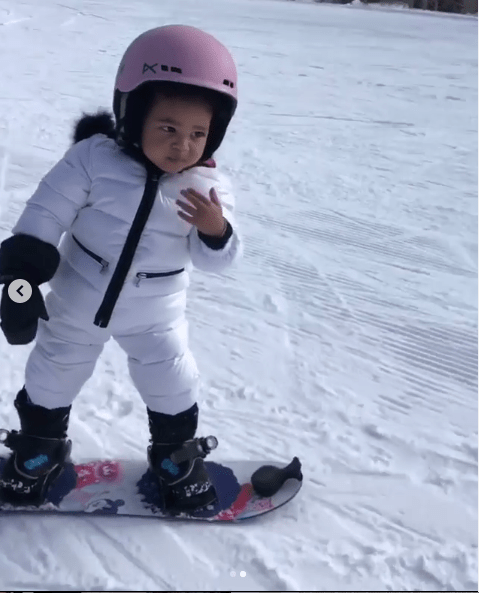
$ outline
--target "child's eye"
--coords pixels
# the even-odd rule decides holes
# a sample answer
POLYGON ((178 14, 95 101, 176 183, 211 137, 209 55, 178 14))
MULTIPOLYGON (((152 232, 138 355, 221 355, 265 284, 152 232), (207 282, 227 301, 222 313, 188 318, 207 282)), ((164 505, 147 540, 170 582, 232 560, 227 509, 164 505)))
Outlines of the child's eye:
MULTIPOLYGON (((159 130, 165 131, 169 133, 171 132, 175 134, 176 130, 174 127, 168 126, 163 126, 159 128, 161 129, 159 130)), ((195 132, 197 138, 204 137, 206 134, 204 132, 198 131, 199 132, 195 132)))

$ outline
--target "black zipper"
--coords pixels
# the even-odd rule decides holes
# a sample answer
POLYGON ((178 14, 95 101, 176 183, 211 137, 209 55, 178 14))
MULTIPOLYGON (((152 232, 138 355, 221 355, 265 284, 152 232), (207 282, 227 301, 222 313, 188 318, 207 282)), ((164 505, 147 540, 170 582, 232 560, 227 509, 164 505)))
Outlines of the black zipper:
POLYGON ((143 231, 155 201, 156 196, 161 173, 156 167, 153 171, 149 166, 147 169, 147 177, 142 198, 126 240, 121 254, 102 302, 97 312, 94 320, 94 324, 102 328, 107 327, 126 278, 143 231))
POLYGON ((99 273, 105 274, 109 266, 109 262, 105 260, 88 249, 84 246, 77 240, 75 236, 72 235, 73 240, 77 243, 80 248, 84 251, 91 257, 101 264, 102 268, 99 273))
POLYGON ((148 278, 165 277, 176 275, 182 273, 184 270, 184 268, 178 270, 167 272, 158 273, 154 273, 140 272, 136 274, 137 279, 134 285, 138 287, 142 279, 148 278))

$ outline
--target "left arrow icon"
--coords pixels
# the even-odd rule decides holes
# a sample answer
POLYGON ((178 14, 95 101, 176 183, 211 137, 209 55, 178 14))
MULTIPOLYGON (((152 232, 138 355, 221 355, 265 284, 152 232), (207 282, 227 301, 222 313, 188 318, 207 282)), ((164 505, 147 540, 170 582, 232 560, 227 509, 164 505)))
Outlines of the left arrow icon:
POLYGON ((9 297, 16 303, 23 303, 29 300, 32 294, 32 289, 30 284, 27 281, 20 279, 15 280, 9 285, 8 292, 9 297))

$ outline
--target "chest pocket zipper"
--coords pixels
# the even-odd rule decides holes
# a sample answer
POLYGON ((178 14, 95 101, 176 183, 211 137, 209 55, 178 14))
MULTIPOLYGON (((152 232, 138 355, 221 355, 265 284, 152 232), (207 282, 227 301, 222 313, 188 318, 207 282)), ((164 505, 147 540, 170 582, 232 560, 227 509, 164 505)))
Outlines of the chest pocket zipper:
POLYGON ((185 270, 183 268, 178 270, 168 272, 158 273, 152 273, 140 272, 136 274, 136 278, 135 285, 138 288, 142 279, 162 277, 166 277, 176 275, 181 273, 185 270))
POLYGON ((73 240, 76 242, 81 249, 96 261, 102 266, 100 273, 102 274, 106 273, 109 266, 109 262, 103 259, 85 247, 72 235, 73 240))

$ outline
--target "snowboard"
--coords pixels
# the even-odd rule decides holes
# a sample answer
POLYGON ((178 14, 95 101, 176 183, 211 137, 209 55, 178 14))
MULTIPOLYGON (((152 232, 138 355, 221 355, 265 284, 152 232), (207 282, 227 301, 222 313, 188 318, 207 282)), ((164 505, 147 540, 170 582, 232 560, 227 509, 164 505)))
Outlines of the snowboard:
MULTIPOLYGON (((284 468, 279 462, 251 461, 231 461, 227 462, 205 461, 209 476, 215 487, 218 499, 216 503, 200 510, 187 513, 178 513, 164 508, 156 476, 148 469, 146 460, 110 459, 88 461, 78 464, 69 463, 49 490, 45 502, 39 506, 18 506, 0 500, 0 514, 22 512, 109 515, 143 517, 171 520, 197 520, 215 522, 235 522, 259 516, 279 508, 294 498, 302 486, 301 463, 296 456, 291 463, 284 468)), ((0 474, 7 458, 0 456, 0 474)))

